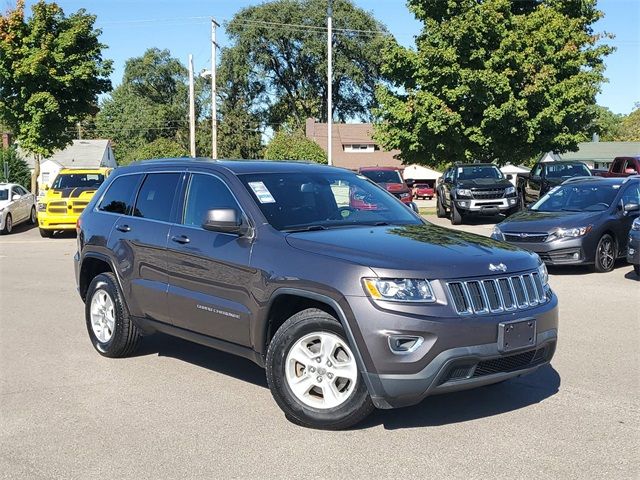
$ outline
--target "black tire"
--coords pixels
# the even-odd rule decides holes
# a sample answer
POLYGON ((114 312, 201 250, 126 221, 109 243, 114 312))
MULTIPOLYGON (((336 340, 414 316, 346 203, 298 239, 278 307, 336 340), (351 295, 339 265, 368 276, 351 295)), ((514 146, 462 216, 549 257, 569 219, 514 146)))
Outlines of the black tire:
POLYGON ((39 228, 39 232, 41 237, 44 238, 51 238, 53 235, 53 230, 51 230, 39 228))
POLYGON ((634 269, 634 273, 635 271, 636 276, 640 277, 640 265, 634 265, 633 267, 634 269))
POLYGON ((439 195, 436 200, 437 206, 436 211, 438 219, 439 218, 446 218, 447 215, 446 210, 442 204, 441 198, 439 195))
POLYGON ((9 234, 12 232, 13 228, 12 217, 10 213, 7 213, 7 215, 5 219, 5 224, 3 228, 0 232, 2 234, 9 234))
POLYGON ((332 333, 348 344, 342 327, 339 321, 331 315, 319 309, 307 309, 292 316, 278 329, 269 345, 266 360, 266 374, 268 385, 275 400, 288 419, 294 423, 305 427, 329 430, 338 430, 347 428, 360 422, 375 409, 359 371, 354 389, 348 398, 341 404, 333 408, 326 409, 316 408, 305 404, 296 397, 288 383, 285 372, 287 355, 292 347, 304 336, 315 333, 332 333))
POLYGON ((594 269, 596 272, 603 273, 612 271, 615 266, 615 262, 617 258, 617 246, 614 238, 609 234, 604 234, 598 242, 595 253, 595 258, 594 269))
POLYGON ((463 216, 457 208, 454 202, 452 200, 451 205, 451 224, 454 225, 458 225, 462 224, 463 220, 463 216))
POLYGON ((92 281, 88 288, 85 300, 85 317, 88 333, 94 347, 102 356, 114 358, 130 356, 136 349, 141 336, 138 328, 131 320, 122 295, 114 274, 109 272, 97 275, 92 281), (113 304, 114 327, 110 338, 106 341, 100 341, 97 337, 92 326, 91 314, 92 302, 94 295, 104 293, 109 296, 113 304))
POLYGON ((37 222, 37 212, 35 206, 34 207, 33 205, 30 213, 29 224, 31 225, 35 225, 37 222))

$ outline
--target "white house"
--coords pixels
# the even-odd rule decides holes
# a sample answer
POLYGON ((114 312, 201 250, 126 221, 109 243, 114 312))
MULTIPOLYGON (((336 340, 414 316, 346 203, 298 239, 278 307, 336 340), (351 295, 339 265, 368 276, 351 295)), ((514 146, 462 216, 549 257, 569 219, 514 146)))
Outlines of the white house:
POLYGON ((514 186, 516 185, 517 175, 523 173, 529 173, 530 169, 521 165, 519 166, 508 164, 500 168, 501 171, 505 176, 510 175, 513 177, 510 180, 514 186))
POLYGON ((424 183, 434 187, 437 180, 442 174, 442 173, 424 166, 418 165, 409 165, 404 168, 403 173, 403 177, 406 179, 413 179, 417 183, 424 183))
MULTIPOLYGON (((98 139, 96 140, 73 140, 73 143, 64 149, 54 153, 51 157, 41 160, 40 165, 40 174, 38 178, 38 184, 42 189, 46 184, 50 186, 52 182, 62 168, 83 168, 87 169, 104 167, 113 168, 117 167, 110 140, 104 139, 98 139)), ((33 173, 35 166, 35 158, 18 149, 21 155, 27 163, 33 173)))

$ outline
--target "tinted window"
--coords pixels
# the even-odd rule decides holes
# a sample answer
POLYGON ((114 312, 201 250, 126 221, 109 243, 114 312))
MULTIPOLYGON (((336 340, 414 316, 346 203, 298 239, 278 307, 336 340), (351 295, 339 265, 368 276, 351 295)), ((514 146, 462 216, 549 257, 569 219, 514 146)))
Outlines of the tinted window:
POLYGON ((27 190, 20 186, 17 186, 16 189, 18 194, 23 195, 25 195, 29 193, 27 190))
POLYGON ((622 199, 623 205, 632 204, 640 204, 640 185, 631 185, 623 192, 622 199))
POLYGON ((611 205, 618 193, 620 188, 620 184, 570 184, 554 188, 531 207, 532 210, 545 212, 564 211, 573 211, 577 212, 586 211, 602 211, 607 209, 611 205))
POLYGON ((135 216, 156 220, 165 221, 169 221, 171 216, 171 211, 178 184, 180 177, 180 173, 158 173, 147 175, 141 188, 138 196, 134 211, 135 216))
POLYGON ((457 168, 457 178, 461 180, 465 180, 482 178, 497 179, 502 179, 503 177, 502 173, 497 167, 493 166, 482 165, 480 166, 466 166, 457 168))
POLYGON ((552 163, 547 164, 547 177, 552 178, 569 178, 579 176, 591 176, 590 172, 587 167, 583 164, 572 164, 552 163))
POLYGON ((360 173, 373 181, 377 183, 403 183, 403 182, 398 171, 394 170, 365 170, 360 173))
POLYGON ((9 189, 5 188, 4 189, 0 189, 0 201, 3 200, 7 200, 9 197, 9 189))
POLYGON ((120 214, 130 214, 132 210, 132 203, 136 187, 139 180, 140 175, 126 175, 117 178, 112 182, 104 196, 98 208, 103 211, 120 214))
POLYGON ((221 180, 213 176, 201 174, 192 175, 188 189, 183 220, 184 225, 190 225, 201 226, 208 210, 222 208, 234 208, 239 211, 237 203, 229 190, 221 180))

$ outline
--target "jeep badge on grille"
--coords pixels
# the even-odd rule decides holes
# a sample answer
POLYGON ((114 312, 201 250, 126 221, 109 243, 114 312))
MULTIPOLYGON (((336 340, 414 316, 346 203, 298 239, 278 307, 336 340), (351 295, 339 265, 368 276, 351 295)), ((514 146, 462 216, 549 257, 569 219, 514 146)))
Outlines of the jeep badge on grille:
POLYGON ((499 271, 501 272, 505 272, 507 271, 507 267, 506 265, 502 263, 496 264, 490 263, 489 266, 489 270, 493 272, 499 271))

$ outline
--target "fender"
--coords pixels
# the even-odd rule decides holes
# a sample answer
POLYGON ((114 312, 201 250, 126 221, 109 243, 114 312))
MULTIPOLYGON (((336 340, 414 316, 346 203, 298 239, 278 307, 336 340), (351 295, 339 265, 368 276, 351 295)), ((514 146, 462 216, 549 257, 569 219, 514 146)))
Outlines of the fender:
POLYGON ((80 291, 80 282, 82 269, 85 259, 90 258, 97 259, 103 261, 108 264, 112 272, 116 278, 116 280, 121 291, 124 292, 121 280, 117 270, 112 259, 108 255, 94 251, 90 251, 85 253, 81 256, 81 260, 79 265, 78 278, 78 289, 82 299, 86 300, 80 291))
POLYGON ((380 390, 374 385, 371 377, 368 373, 361 353, 346 315, 343 309, 336 300, 326 295, 306 290, 288 287, 284 287, 276 290, 272 295, 269 301, 269 309, 275 299, 282 295, 295 295, 324 303, 332 307, 337 314, 340 322, 345 332, 350 347, 354 353, 357 366, 366 385, 367 389, 372 397, 377 397, 380 390))

